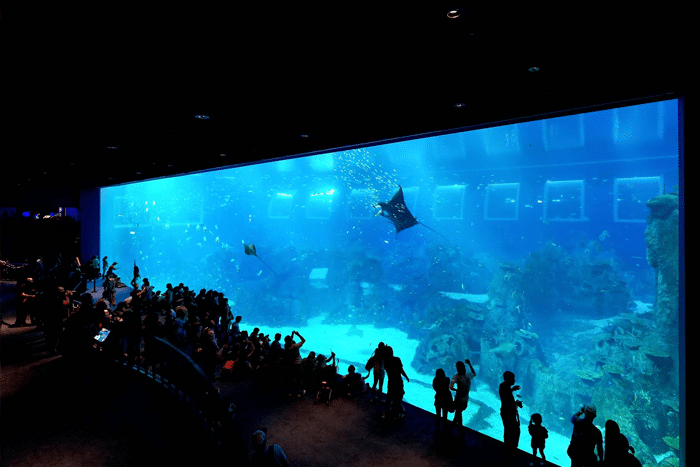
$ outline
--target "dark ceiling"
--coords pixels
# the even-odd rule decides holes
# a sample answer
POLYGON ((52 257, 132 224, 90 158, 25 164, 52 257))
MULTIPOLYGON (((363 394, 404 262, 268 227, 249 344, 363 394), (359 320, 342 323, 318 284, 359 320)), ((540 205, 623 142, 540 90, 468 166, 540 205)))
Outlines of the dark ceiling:
POLYGON ((464 2, 402 2, 401 6, 339 2, 318 4, 295 2, 264 6, 259 2, 227 2, 231 7, 206 2, 172 3, 163 8, 118 2, 96 2, 96 6, 48 6, 21 13, 3 11, 0 26, 3 68, 0 206, 45 206, 49 203, 76 205, 79 188, 125 182, 455 128, 494 124, 500 121, 684 94, 684 13, 676 10, 615 11, 609 6, 576 1, 578 8, 513 6, 497 1, 475 6, 464 2), (447 18, 451 7, 460 9, 460 18, 447 18))

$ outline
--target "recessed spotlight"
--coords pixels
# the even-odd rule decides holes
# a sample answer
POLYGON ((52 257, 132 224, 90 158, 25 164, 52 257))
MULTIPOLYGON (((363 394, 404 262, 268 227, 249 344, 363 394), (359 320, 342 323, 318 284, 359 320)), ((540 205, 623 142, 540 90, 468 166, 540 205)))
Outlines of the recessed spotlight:
POLYGON ((106 146, 107 149, 113 150, 117 150, 119 148, 116 146, 106 146))
POLYGON ((455 103, 453 107, 456 108, 465 108, 466 106, 466 104, 464 103, 455 103))
POLYGON ((460 17, 461 15, 461 11, 458 9, 452 9, 447 12, 447 17, 451 19, 455 19, 460 17))
POLYGON ((308 134, 300 134, 300 137, 303 138, 308 138, 311 136, 308 134))
POLYGON ((533 66, 528 69, 528 71, 529 71, 533 73, 537 72, 541 69, 539 68, 541 67, 533 66))
POLYGON ((197 114, 199 115, 195 115, 195 118, 202 120, 206 120, 210 118, 209 116, 201 114, 197 114))
POLYGON ((222 157, 227 157, 227 154, 223 153, 220 153, 219 156, 222 157))

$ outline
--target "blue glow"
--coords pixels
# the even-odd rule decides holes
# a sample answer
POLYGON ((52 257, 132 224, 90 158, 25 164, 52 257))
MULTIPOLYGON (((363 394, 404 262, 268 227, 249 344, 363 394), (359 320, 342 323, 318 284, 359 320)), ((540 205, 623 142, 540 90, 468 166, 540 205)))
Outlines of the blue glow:
MULTIPOLYGON (((367 359, 380 339, 393 346, 410 375, 405 401, 434 412, 432 379, 438 366, 452 376, 456 359, 471 358, 477 373, 464 423, 502 440, 497 387, 504 369, 514 370, 526 406, 519 415, 524 426, 533 412, 540 412, 550 433, 546 457, 561 466, 569 462, 566 450, 571 433, 569 418, 588 397, 597 405, 600 427, 608 418, 626 422, 625 434, 633 438, 636 450, 648 459, 670 452, 662 438, 679 436, 678 340, 668 339, 678 321, 657 305, 656 273, 647 260, 646 234, 649 197, 674 192, 679 180, 677 101, 668 101, 423 138, 105 188, 101 189, 100 254, 122 264, 136 264, 157 290, 182 282, 194 290, 215 289, 225 294, 244 318, 244 328, 257 326, 269 333, 301 330, 308 342, 303 350, 325 351, 331 346, 341 359, 341 371, 367 359), (379 203, 390 200, 402 186, 406 207, 420 223, 400 231, 380 213, 379 203), (259 258, 245 254, 240 238, 255 244, 259 258), (363 331, 347 334, 352 325, 363 331)), ((520 448, 530 450, 525 425, 520 448)))

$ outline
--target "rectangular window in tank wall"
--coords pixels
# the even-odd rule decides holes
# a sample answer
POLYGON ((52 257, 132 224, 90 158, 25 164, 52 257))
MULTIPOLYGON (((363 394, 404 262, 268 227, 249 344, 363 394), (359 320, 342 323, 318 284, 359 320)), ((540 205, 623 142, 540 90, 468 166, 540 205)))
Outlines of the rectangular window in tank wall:
POLYGON ((484 210, 484 220, 518 220, 518 209, 519 203, 520 183, 499 183, 486 185, 486 190, 484 210))
POLYGON ((517 154, 520 151, 518 125, 506 125, 499 127, 491 128, 482 130, 482 140, 486 154, 491 155, 517 154))
POLYGON ((147 210, 149 205, 142 203, 138 203, 132 198, 125 196, 115 196, 113 201, 114 207, 114 228, 132 228, 138 225, 144 227, 148 225, 148 214, 147 210))
POLYGON ((333 188, 324 189, 315 191, 310 194, 306 204, 306 217, 312 219, 329 219, 331 215, 333 206, 333 202, 336 192, 337 191, 333 188))
POLYGON ((439 219, 459 220, 463 219, 465 191, 465 185, 455 185, 453 186, 438 186, 435 191, 433 199, 433 208, 434 218, 439 219))
POLYGON ((584 180, 569 180, 567 181, 546 181, 544 189, 544 202, 543 219, 549 221, 585 221, 589 220, 585 216, 585 195, 584 180))
POLYGON ((585 133, 584 128, 583 115, 570 116, 544 120, 542 123, 542 137, 545 150, 555 150, 581 148, 585 145, 585 133))
POLYGON ((373 217, 376 210, 373 206, 377 204, 373 190, 365 189, 352 189, 348 202, 348 217, 355 219, 369 219, 373 217))
POLYGON ((296 194, 296 189, 291 191, 283 192, 277 192, 271 196, 270 203, 268 207, 268 217, 275 219, 289 219, 293 207, 294 197, 296 194))
MULTIPOLYGON (((663 102, 613 109, 613 139, 616 144, 631 144, 650 143, 663 140, 664 136, 665 115, 663 102)), ((677 114, 671 117, 677 119, 677 114)))
POLYGON ((652 177, 615 178, 613 192, 614 222, 646 222, 647 215, 649 214, 649 210, 646 204, 648 200, 663 193, 663 178, 659 176, 652 177))

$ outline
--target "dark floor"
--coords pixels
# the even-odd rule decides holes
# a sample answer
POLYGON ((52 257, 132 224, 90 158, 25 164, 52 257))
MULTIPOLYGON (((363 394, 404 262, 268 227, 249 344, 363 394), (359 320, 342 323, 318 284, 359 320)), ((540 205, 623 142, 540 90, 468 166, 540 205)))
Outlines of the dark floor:
MULTIPOLYGON (((252 380, 241 383, 216 383, 222 394, 231 396, 237 407, 233 437, 239 452, 223 451, 212 444, 191 414, 145 378, 75 365, 60 356, 53 355, 33 343, 41 341, 41 334, 32 327, 11 328, 3 324, 0 331, 1 370, 0 429, 1 466, 112 466, 158 464, 169 465, 202 465, 224 461, 226 465, 241 465, 252 452, 248 436, 259 426, 268 427, 268 443, 278 443, 285 451, 292 466, 437 466, 460 465, 481 466, 504 465, 527 466, 540 461, 519 450, 515 461, 503 462, 503 443, 471 430, 436 430, 433 414, 409 405, 403 422, 386 422, 381 417, 382 407, 373 404, 365 397, 349 400, 342 398, 334 400, 330 406, 313 404, 312 394, 288 400, 275 388, 259 388, 252 380)), ((1 282, 0 309, 3 321, 13 325, 12 283, 1 282)))

